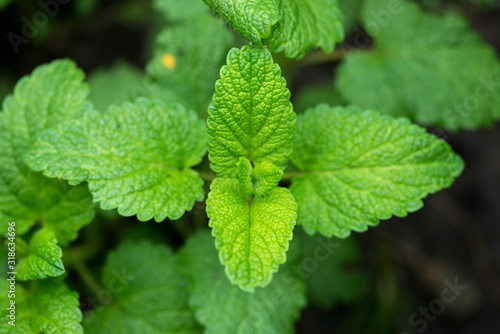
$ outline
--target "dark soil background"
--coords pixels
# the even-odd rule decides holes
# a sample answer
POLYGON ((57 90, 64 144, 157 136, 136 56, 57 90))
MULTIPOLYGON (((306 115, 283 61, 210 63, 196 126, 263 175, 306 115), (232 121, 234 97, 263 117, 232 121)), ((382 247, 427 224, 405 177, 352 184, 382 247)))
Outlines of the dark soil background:
MULTIPOLYGON (((447 140, 466 163, 466 170, 451 188, 430 196, 426 199, 424 208, 403 219, 390 219, 364 233, 355 235, 362 245, 364 265, 370 273, 368 294, 355 304, 326 311, 311 306, 305 309, 296 327, 299 334, 318 333, 415 333, 424 327, 410 325, 409 317, 420 308, 429 308, 435 299, 439 299, 447 283, 456 280, 467 287, 453 303, 447 304, 444 312, 429 319, 423 332, 430 334, 439 333, 473 334, 482 333, 499 333, 500 297, 500 192, 500 123, 491 128, 473 132, 449 133, 440 129, 428 130, 447 140)), ((75 14, 75 4, 71 2, 61 7, 61 11, 46 28, 42 29, 25 45, 20 45, 19 54, 14 52, 6 36, 11 31, 20 34, 23 24, 22 19, 37 11, 36 1, 20 1, 0 13, 0 25, 3 33, 0 39, 0 80, 13 82, 39 65, 57 58, 70 57, 87 72, 110 64, 118 58, 127 60, 143 68, 147 59, 147 46, 153 38, 157 20, 151 12, 149 1, 121 1, 105 0, 98 3, 98 8, 88 13, 75 14)), ((464 0, 461 5, 475 30, 500 53, 500 8, 484 10, 464 0)), ((291 94, 298 94, 307 86, 333 82, 336 62, 302 67, 295 75, 291 94)), ((126 229, 128 224, 126 220, 121 228, 126 229)))

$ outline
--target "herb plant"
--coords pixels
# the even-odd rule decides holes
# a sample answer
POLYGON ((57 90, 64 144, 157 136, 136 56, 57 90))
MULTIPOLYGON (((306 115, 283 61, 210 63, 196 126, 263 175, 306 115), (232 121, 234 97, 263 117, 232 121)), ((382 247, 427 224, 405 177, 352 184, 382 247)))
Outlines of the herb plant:
MULTIPOLYGON (((4 99, 0 119, 0 232, 9 238, 9 222, 15 222, 15 268, 17 283, 15 293, 16 316, 15 327, 2 320, 1 333, 232 333, 291 333, 302 309, 309 299, 327 307, 335 300, 350 300, 364 284, 364 278, 342 272, 342 261, 358 261, 350 232, 362 232, 393 216, 403 217, 423 207, 423 198, 451 185, 465 166, 447 143, 412 122, 454 130, 486 127, 500 116, 500 95, 493 93, 490 82, 500 74, 500 65, 492 49, 479 39, 460 15, 436 16, 407 0, 354 2, 329 0, 204 0, 177 1, 157 0, 154 5, 172 24, 158 35, 154 54, 147 67, 147 81, 123 65, 117 66, 115 74, 98 74, 85 83, 83 72, 68 58, 42 65, 18 81, 12 93, 4 99), (146 240, 124 242, 106 257, 100 284, 86 277, 96 294, 111 301, 94 305, 85 304, 65 282, 67 267, 83 276, 93 275, 84 269, 85 254, 65 249, 78 238, 78 231, 93 221, 97 209, 102 220, 102 210, 116 209, 120 216, 173 224, 185 240, 180 250, 146 240), (334 90, 348 103, 308 105, 308 110, 297 115, 290 100, 290 90, 273 53, 281 59, 285 67, 317 48, 348 54, 339 70, 334 90), (314 275, 297 272, 297 265, 312 252, 311 240, 327 245, 336 236, 350 250, 347 256, 330 252, 330 280, 351 280, 351 288, 343 291, 314 275), (357 11, 376 44, 368 52, 336 45, 344 39, 344 20, 353 27, 357 11), (477 103, 464 97, 464 91, 489 95, 487 103, 477 103), (250 44, 234 48, 236 42, 226 23, 250 44), (382 12, 387 23, 372 24, 382 12), (196 222, 186 228, 184 216, 196 222), (83 317, 79 306, 88 310, 83 317)), ((0 280, 2 319, 9 316, 9 280, 0 280)))

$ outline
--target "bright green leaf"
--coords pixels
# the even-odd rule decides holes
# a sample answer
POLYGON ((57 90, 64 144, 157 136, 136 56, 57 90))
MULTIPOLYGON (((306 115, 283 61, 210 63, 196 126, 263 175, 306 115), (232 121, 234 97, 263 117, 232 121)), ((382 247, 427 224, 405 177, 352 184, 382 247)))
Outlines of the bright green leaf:
POLYGON ((249 41, 262 48, 262 40, 268 38, 277 27, 275 26, 280 19, 279 7, 276 0, 204 0, 213 11, 221 17, 239 33, 249 41))
POLYGON ((249 195, 254 194, 258 196, 263 196, 278 186, 278 182, 281 180, 283 173, 280 169, 273 164, 267 162, 257 163, 255 167, 252 167, 250 162, 244 157, 240 157, 238 164, 238 178, 245 192, 249 195))
POLYGON ((146 84, 145 75, 142 71, 130 64, 123 61, 115 62, 110 68, 101 68, 91 73, 88 79, 90 90, 89 98, 93 103, 96 109, 103 112, 107 110, 110 105, 115 104, 119 104, 126 101, 130 102, 141 96, 147 96, 148 92, 146 84))
POLYGON ((7 293, 10 285, 8 280, 2 278, 0 281, 0 301, 2 322, 0 322, 0 333, 23 334, 37 334, 41 333, 62 334, 83 334, 83 330, 80 324, 82 317, 79 307, 78 294, 68 289, 64 283, 58 279, 46 279, 31 282, 28 290, 20 284, 16 284, 15 299, 16 314, 15 315, 15 328, 6 322, 12 320, 7 317, 10 311, 6 308, 10 306, 10 300, 7 293))
POLYGON ((285 262, 289 242, 292 238, 297 212, 297 206, 290 192, 284 188, 276 188, 263 196, 248 195, 237 179, 218 178, 213 181, 207 201, 207 214, 211 218, 209 224, 213 229, 217 249, 219 250, 221 262, 226 266, 226 273, 233 284, 238 284, 242 289, 251 291, 258 286, 265 286, 270 283, 273 273, 277 272, 279 265, 285 262))
POLYGON ((256 289, 253 293, 245 292, 230 283, 225 275, 212 242, 212 238, 208 232, 202 231, 188 240, 179 255, 179 261, 181 268, 189 278, 191 295, 189 301, 190 306, 194 309, 197 320, 205 326, 205 334, 217 334, 224 333, 241 334, 248 333, 271 334, 285 334, 294 332, 294 323, 299 317, 301 308, 305 306, 306 302, 303 282, 295 274, 294 266, 298 253, 290 248, 287 264, 283 265, 268 287, 256 289))
POLYGON ((275 29, 269 40, 270 49, 274 52, 285 52, 287 57, 298 59, 302 58, 307 51, 317 48, 321 48, 327 52, 333 52, 336 42, 342 41, 344 37, 343 20, 343 15, 336 0, 317 0, 313 1, 305 0, 278 0, 281 12, 280 29, 275 29))
POLYGON ((0 233, 6 233, 8 220, 16 222, 16 231, 18 235, 24 234, 36 221, 41 220, 45 228, 54 232, 59 242, 65 245, 76 238, 78 230, 92 220, 94 214, 91 197, 86 186, 70 187, 66 182, 49 179, 29 169, 22 159, 26 151, 36 140, 42 131, 66 120, 79 118, 90 105, 87 100, 88 88, 83 82, 84 74, 70 60, 59 60, 39 67, 29 76, 24 77, 17 83, 13 95, 8 96, 3 103, 3 111, 0 115, 0 183, 0 233))
POLYGON ((264 196, 277 187, 278 183, 281 179, 283 172, 277 167, 273 164, 267 162, 263 162, 256 165, 252 172, 252 178, 254 181, 254 189, 255 195, 260 196, 264 196))
POLYGON ((57 244, 57 240, 53 232, 43 229, 36 232, 31 239, 29 247, 29 254, 24 258, 19 261, 16 267, 17 275, 17 279, 22 280, 27 280, 42 279, 48 277, 56 277, 62 275, 65 271, 62 259, 62 250, 57 244))
POLYGON ((241 50, 233 48, 227 56, 227 65, 221 68, 221 79, 217 81, 213 101, 209 109, 208 130, 209 156, 211 163, 211 168, 220 176, 236 176, 239 157, 245 157, 253 163, 270 162, 284 169, 291 153, 296 116, 289 101, 290 94, 278 65, 274 63, 271 54, 265 49, 256 49, 250 46, 243 46, 241 50))
POLYGON ((421 199, 429 194, 450 186, 463 169, 463 161, 453 153, 449 145, 444 141, 426 133, 424 129, 412 124, 405 118, 395 119, 388 116, 382 116, 373 111, 361 111, 358 107, 340 108, 332 108, 326 105, 321 105, 299 117, 292 161, 303 173, 293 179, 291 190, 298 204, 298 224, 302 224, 308 235, 318 231, 328 237, 335 235, 341 238, 348 237, 352 230, 359 232, 367 231, 367 226, 374 226, 378 224, 379 219, 387 219, 394 215, 401 217, 422 207, 421 199))
POLYGON ((470 27, 465 18, 452 14, 441 16, 425 13, 414 3, 402 1, 399 6, 389 6, 385 0, 371 0, 366 2, 364 17, 366 28, 375 38, 375 51, 368 53, 357 53, 350 56, 338 74, 338 88, 349 101, 365 108, 373 108, 395 116, 408 116, 420 123, 441 126, 454 130, 463 128, 472 129, 488 125, 500 117, 500 63, 494 49, 486 44, 470 27))
POLYGON ((200 15, 208 12, 208 7, 200 0, 154 0, 153 3, 155 9, 159 12, 163 14, 168 20, 173 21, 180 21, 188 19, 194 18, 200 15))
POLYGON ((124 103, 119 106, 112 106, 107 113, 88 112, 83 118, 62 125, 43 134, 41 140, 35 145, 28 158, 30 166, 36 170, 44 170, 45 175, 69 180, 72 185, 87 180, 95 201, 99 201, 103 209, 117 208, 120 214, 126 216, 137 215, 142 222, 153 218, 159 222, 166 218, 177 219, 186 211, 193 207, 195 200, 201 201, 204 197, 203 182, 196 172, 189 168, 199 163, 206 152, 205 125, 193 112, 189 112, 178 104, 166 104, 160 101, 142 98, 133 103, 124 103))
POLYGON ((167 102, 178 102, 195 111, 202 117, 206 119, 208 106, 214 92, 214 83, 218 77, 220 67, 223 63, 227 51, 233 42, 233 37, 223 22, 207 14, 199 16, 195 19, 186 21, 179 25, 167 28, 161 32, 157 38, 154 57, 147 67, 148 73, 158 82, 157 86, 150 84, 144 87, 149 90, 149 96, 159 98, 167 102))
POLYGON ((176 264, 171 251, 165 246, 152 244, 144 241, 136 243, 128 242, 123 244, 109 255, 104 268, 102 281, 105 287, 112 295, 113 303, 91 312, 85 314, 83 323, 86 333, 106 333, 111 334, 134 333, 157 334, 173 333, 192 334, 202 334, 201 329, 188 306, 188 293, 185 279, 176 268, 176 264))

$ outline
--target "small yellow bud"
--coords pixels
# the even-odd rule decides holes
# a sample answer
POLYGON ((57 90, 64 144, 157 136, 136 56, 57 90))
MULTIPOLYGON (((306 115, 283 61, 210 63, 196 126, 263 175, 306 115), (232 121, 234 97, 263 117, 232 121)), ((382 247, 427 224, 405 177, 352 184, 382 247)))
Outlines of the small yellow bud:
POLYGON ((162 60, 162 64, 167 68, 171 70, 175 68, 176 64, 176 60, 175 58, 172 54, 166 53, 168 54, 163 55, 162 60))

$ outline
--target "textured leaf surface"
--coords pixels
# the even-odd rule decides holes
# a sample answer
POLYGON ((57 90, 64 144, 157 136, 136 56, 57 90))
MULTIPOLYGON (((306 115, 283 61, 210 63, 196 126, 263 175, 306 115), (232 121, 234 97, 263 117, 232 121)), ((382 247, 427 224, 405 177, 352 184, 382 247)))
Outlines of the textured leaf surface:
POLYGON ((207 201, 207 214, 211 218, 209 224, 213 229, 213 234, 216 240, 216 247, 219 251, 221 261, 226 267, 226 273, 233 284, 238 284, 242 289, 252 291, 255 287, 268 285, 271 280, 273 273, 278 271, 278 266, 286 261, 286 253, 289 241, 293 236, 293 230, 297 214, 297 205, 288 189, 282 188, 275 188, 263 196, 256 196, 248 195, 237 179, 217 178, 211 185, 211 189, 207 201))
POLYGON ((255 167, 252 167, 250 162, 245 157, 240 157, 238 164, 238 178, 243 188, 248 195, 254 194, 258 196, 262 196, 268 193, 277 187, 280 180, 281 180, 283 173, 280 169, 273 164, 265 162, 257 164, 255 167))
MULTIPOLYGON (((415 3, 402 1, 396 12, 387 23, 375 30, 373 24, 367 28, 375 37, 376 51, 364 54, 353 54, 338 73, 338 86, 342 94, 351 102, 366 108, 373 108, 395 116, 408 116, 421 123, 442 126, 454 130, 463 128, 472 129, 491 124, 493 120, 500 117, 500 64, 494 50, 483 42, 469 26, 465 19, 456 15, 438 16, 424 13, 415 3)), ((388 13, 386 0, 367 1, 364 12, 364 22, 373 22, 375 13, 379 13, 384 10, 388 13)))
POLYGON ((141 96, 149 95, 145 82, 145 75, 141 70, 126 62, 120 61, 115 63, 110 68, 101 68, 91 73, 88 79, 90 90, 89 98, 97 110, 104 112, 111 104, 119 104, 126 101, 130 102, 141 96))
POLYGON ((62 275, 65 271, 62 259, 62 250, 57 244, 57 240, 53 232, 43 229, 36 232, 31 239, 30 243, 28 256, 20 260, 19 261, 16 268, 17 274, 17 279, 22 280, 27 280, 42 279, 48 277, 56 277, 62 275))
POLYGON ((287 57, 299 59, 303 57, 306 52, 312 49, 321 48, 327 52, 332 52, 336 42, 342 41, 344 37, 343 20, 343 16, 338 5, 336 0, 317 0, 313 1, 305 0, 278 0, 280 7, 281 20, 280 21, 281 29, 275 29, 269 40, 270 49, 274 52, 284 52, 287 57))
POLYGON ((292 140, 295 129, 296 116, 289 101, 290 93, 278 65, 274 63, 271 54, 265 49, 256 49, 250 46, 243 46, 241 50, 233 48, 227 56, 227 65, 221 68, 221 79, 217 81, 213 101, 209 109, 208 130, 209 156, 211 163, 211 168, 220 176, 236 176, 237 171, 236 167, 240 157, 245 157, 253 163, 270 162, 284 169, 291 153, 292 140))
POLYGON ((176 0, 154 0, 153 3, 155 9, 159 12, 163 14, 168 20, 173 21, 180 21, 196 17, 200 15, 208 12, 208 7, 200 0, 184 0, 180 1, 176 0))
POLYGON ((102 281, 106 289, 112 293, 113 305, 108 305, 86 314, 83 323, 86 333, 103 333, 116 334, 131 333, 160 334, 168 333, 201 334, 202 330, 188 306, 188 293, 185 279, 177 269, 172 253, 167 247, 146 242, 126 242, 108 256, 104 269, 102 281))
POLYGON ((236 286, 232 285, 224 274, 224 270, 219 261, 209 233, 202 231, 190 239, 181 251, 179 257, 180 266, 186 273, 190 281, 191 296, 189 302, 195 313, 197 320, 205 326, 205 334, 231 333, 236 334, 250 333, 269 334, 285 334, 294 332, 294 323, 299 317, 301 308, 305 306, 306 302, 303 282, 296 276, 292 268, 298 254, 294 249, 290 249, 287 263, 281 267, 280 271, 267 287, 256 289, 254 293, 244 292, 236 286))
POLYGON ((313 236, 309 236, 300 229, 297 229, 294 234, 300 241, 301 252, 302 256, 302 269, 307 288, 308 300, 318 306, 324 309, 331 309, 334 305, 352 303, 361 297, 366 290, 367 284, 367 273, 362 271, 361 262, 361 253, 358 245, 352 236, 346 239, 328 238, 319 235, 313 236), (312 261, 316 262, 317 266, 316 270, 310 270, 312 261))
POLYGON ((207 14, 199 16, 194 19, 186 21, 182 24, 167 28, 160 33, 156 41, 154 58, 148 65, 148 73, 158 82, 159 88, 152 85, 146 87, 149 91, 149 96, 159 98, 167 102, 179 102, 190 109, 194 110, 205 119, 210 101, 214 92, 214 83, 218 77, 218 72, 224 61, 225 56, 234 40, 232 35, 223 22, 207 14))
POLYGON ((78 294, 68 289, 64 283, 58 279, 47 279, 31 282, 29 290, 25 288, 20 284, 16 284, 15 300, 16 302, 16 326, 14 327, 7 324, 8 307, 10 302, 7 293, 9 286, 8 281, 2 277, 0 284, 1 293, 0 297, 2 322, 0 324, 0 333, 25 334, 37 334, 41 333, 62 334, 83 334, 83 330, 80 324, 82 317, 79 307, 78 294))
POLYGON ((191 209, 195 200, 201 201, 204 197, 203 182, 196 172, 189 168, 200 162, 206 150, 205 133, 205 125, 193 112, 189 112, 176 103, 168 105, 160 101, 141 98, 134 103, 125 103, 120 106, 112 106, 107 113, 88 112, 84 118, 45 132, 30 154, 28 163, 36 170, 44 170, 45 175, 69 180, 73 184, 87 180, 95 201, 100 201, 103 209, 118 208, 119 213, 125 216, 137 215, 139 219, 145 221, 153 218, 159 222, 168 217, 175 219, 181 217, 184 212, 191 209))
POLYGON ((29 146, 33 144, 42 131, 67 119, 80 118, 84 110, 91 107, 86 100, 88 89, 83 82, 84 73, 68 60, 60 60, 39 67, 29 76, 23 78, 17 83, 13 95, 8 96, 3 103, 3 111, 0 115, 0 221, 0 232, 5 233, 8 221, 15 221, 17 235, 25 233, 36 221, 41 220, 44 227, 54 232, 59 242, 64 245, 76 238, 78 230, 92 220, 94 213, 92 206, 92 199, 85 185, 78 187, 69 187, 66 182, 46 178, 28 168, 22 158, 29 146))
POLYGON ((239 33, 248 40, 258 46, 262 46, 262 40, 270 37, 273 30, 280 19, 280 14, 278 5, 276 0, 204 0, 207 4, 215 13, 221 17, 239 33))
POLYGON ((401 217, 422 207, 422 198, 443 188, 450 186, 463 169, 463 162, 451 149, 446 142, 426 133, 424 129, 412 124, 405 118, 395 119, 388 116, 382 116, 373 111, 361 111, 358 107, 340 108, 332 108, 326 105, 321 105, 299 117, 292 161, 304 174, 293 179, 291 190, 298 204, 298 224, 302 224, 307 233, 312 234, 318 231, 328 237, 334 235, 341 238, 347 237, 351 231, 363 232, 370 226, 378 225, 378 219, 387 219, 394 215, 401 217))

